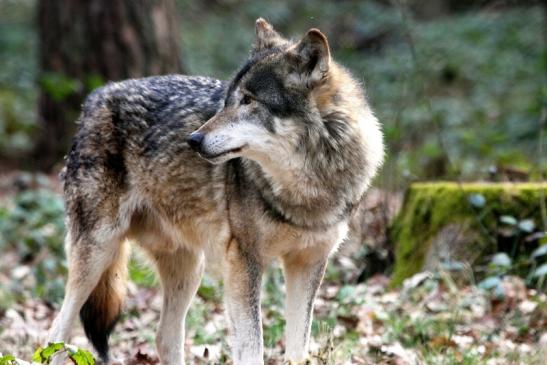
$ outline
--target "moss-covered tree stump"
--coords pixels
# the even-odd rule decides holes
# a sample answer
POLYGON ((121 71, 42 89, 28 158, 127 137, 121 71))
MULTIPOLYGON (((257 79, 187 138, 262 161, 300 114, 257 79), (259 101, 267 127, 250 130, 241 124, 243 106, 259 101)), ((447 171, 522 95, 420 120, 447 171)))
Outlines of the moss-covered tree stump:
POLYGON ((474 266, 482 262, 486 257, 496 252, 505 251, 514 257, 529 253, 540 244, 540 239, 534 239, 534 232, 545 231, 545 202, 547 195, 547 183, 470 183, 437 182, 433 183, 413 183, 407 191, 401 211, 391 227, 391 238, 394 242, 396 259, 392 281, 393 285, 399 285, 405 279, 422 270, 434 270, 443 262, 466 262, 474 266))

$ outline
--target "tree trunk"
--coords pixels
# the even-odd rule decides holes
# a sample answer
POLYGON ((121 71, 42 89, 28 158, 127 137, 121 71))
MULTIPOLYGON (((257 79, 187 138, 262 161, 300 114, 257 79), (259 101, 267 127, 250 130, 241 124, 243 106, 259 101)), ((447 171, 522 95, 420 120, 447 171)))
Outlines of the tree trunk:
POLYGON ((175 0, 71 0, 67 1, 51 0, 39 0, 38 19, 41 73, 40 77, 39 128, 34 161, 38 169, 49 170, 66 154, 81 104, 86 94, 104 82, 152 75, 182 72, 179 43, 180 31, 175 0))

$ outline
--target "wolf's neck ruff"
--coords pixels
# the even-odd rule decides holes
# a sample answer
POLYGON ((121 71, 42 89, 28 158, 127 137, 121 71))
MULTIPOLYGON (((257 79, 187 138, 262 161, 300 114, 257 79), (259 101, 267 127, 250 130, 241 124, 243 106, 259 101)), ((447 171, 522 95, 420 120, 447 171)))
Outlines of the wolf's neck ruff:
MULTIPOLYGON (((313 127, 306 126, 307 133, 301 133, 280 156, 257 156, 252 160, 244 158, 229 163, 229 168, 239 171, 239 178, 247 180, 256 190, 268 212, 275 219, 302 228, 318 230, 329 227, 347 218, 355 206, 359 203, 364 192, 371 180, 366 169, 360 168, 356 169, 355 166, 373 166, 374 162, 367 160, 366 150, 351 122, 347 121, 348 116, 340 112, 332 112, 313 127)), ((376 122, 366 120, 358 123, 376 122)))
MULTIPOLYGON (((227 166, 235 172, 234 176, 252 186, 257 192, 269 215, 275 220, 301 228, 317 230, 325 229, 346 219, 353 209, 358 203, 369 181, 362 171, 352 171, 351 166, 358 160, 363 160, 359 164, 365 164, 363 151, 359 151, 359 142, 351 139, 342 140, 350 135, 343 136, 338 129, 343 130, 344 126, 338 125, 331 132, 317 131, 313 136, 303 136, 304 140, 289 153, 294 156, 275 156, 258 162, 244 158, 233 160, 227 166), (337 138, 337 144, 332 145, 332 138, 337 138), (334 137, 331 133, 340 133, 334 137)), ((333 121, 325 123, 340 123, 333 121)))
MULTIPOLYGON (((293 106, 294 100, 282 102, 292 105, 281 108, 284 113, 276 113, 271 131, 278 147, 271 151, 251 151, 244 157, 227 164, 234 172, 233 176, 256 190, 263 205, 272 219, 305 229, 324 229, 345 220, 360 201, 382 158, 382 150, 372 145, 381 138, 376 119, 369 109, 359 84, 355 82, 347 71, 332 61, 321 83, 313 90, 300 93, 297 105, 293 106), (363 129, 369 134, 376 134, 369 142, 364 136, 363 129)), ((240 71, 229 88, 228 95, 236 89, 238 83, 246 83, 247 88, 255 87, 252 83, 258 83, 258 87, 274 89, 278 99, 286 99, 291 92, 279 78, 279 74, 264 66, 268 57, 275 57, 282 51, 278 49, 257 56, 240 71)))

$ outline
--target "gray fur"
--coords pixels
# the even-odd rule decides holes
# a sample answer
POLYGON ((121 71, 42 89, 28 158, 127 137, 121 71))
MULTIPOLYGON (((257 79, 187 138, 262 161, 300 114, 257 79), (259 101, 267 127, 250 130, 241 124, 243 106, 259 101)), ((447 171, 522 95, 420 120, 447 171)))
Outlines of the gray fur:
MULTIPOLYGON (((317 30, 311 30, 299 43, 286 40, 261 18, 257 23, 257 41, 248 61, 229 83, 204 77, 160 76, 109 84, 87 97, 63 175, 69 234, 67 238, 70 268, 66 299, 51 336, 51 340, 67 340, 70 322, 89 294, 89 288, 97 285, 98 277, 86 278, 81 272, 106 270, 114 264, 107 260, 86 260, 82 253, 102 252, 128 239, 136 240, 150 255, 163 275, 165 319, 183 318, 201 272, 200 256, 213 251, 222 252, 228 312, 231 324, 236 365, 262 363, 263 350, 260 314, 260 280, 264 267, 276 257, 285 257, 285 271, 292 281, 288 327, 299 333, 287 334, 289 360, 300 361, 306 356, 313 303, 329 255, 344 238, 350 216, 360 201, 382 160, 383 149, 380 129, 365 100, 361 86, 353 80, 347 71, 331 60, 326 38, 317 30), (186 251, 190 264, 175 271, 170 254, 182 256, 186 251), (173 292, 184 296, 180 312, 172 307, 173 292), (192 150, 186 142, 192 132, 196 139, 192 150)), ((169 349, 168 324, 162 321, 158 336, 158 349, 162 363, 171 364, 183 360, 183 348, 169 349)), ((109 318, 103 325, 105 332, 112 323, 109 318)))

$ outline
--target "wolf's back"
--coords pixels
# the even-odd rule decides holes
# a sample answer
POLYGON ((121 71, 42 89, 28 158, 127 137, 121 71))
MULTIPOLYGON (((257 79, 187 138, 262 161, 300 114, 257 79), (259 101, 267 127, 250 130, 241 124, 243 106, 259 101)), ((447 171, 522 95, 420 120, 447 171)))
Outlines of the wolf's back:
POLYGON ((84 175, 89 176, 95 170, 101 170, 101 173, 110 172, 117 175, 127 169, 126 162, 140 156, 145 158, 158 154, 174 153, 177 148, 187 147, 184 140, 186 134, 190 133, 214 115, 223 102, 225 83, 215 79, 203 77, 192 77, 177 75, 170 75, 128 80, 109 84, 96 90, 87 97, 78 120, 78 129, 67 157, 63 175, 65 183, 74 180, 80 180, 84 175))

